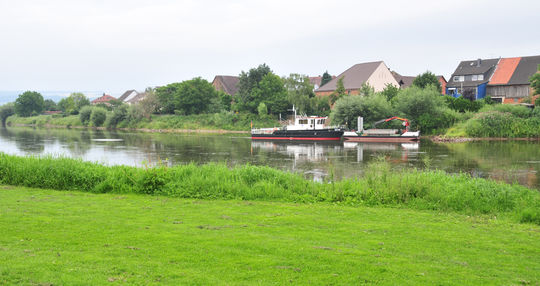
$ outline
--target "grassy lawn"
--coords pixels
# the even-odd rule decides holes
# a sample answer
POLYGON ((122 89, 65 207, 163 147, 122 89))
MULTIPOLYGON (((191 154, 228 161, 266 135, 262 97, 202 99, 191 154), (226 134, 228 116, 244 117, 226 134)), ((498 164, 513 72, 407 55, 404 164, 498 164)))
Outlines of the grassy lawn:
POLYGON ((437 284, 459 284, 538 285, 540 278, 540 225, 518 224, 505 219, 405 209, 338 206, 324 203, 306 204, 264 202, 198 200, 128 194, 96 194, 33 189, 0 185, 0 284, 46 285, 183 284, 388 284, 396 285, 437 284))

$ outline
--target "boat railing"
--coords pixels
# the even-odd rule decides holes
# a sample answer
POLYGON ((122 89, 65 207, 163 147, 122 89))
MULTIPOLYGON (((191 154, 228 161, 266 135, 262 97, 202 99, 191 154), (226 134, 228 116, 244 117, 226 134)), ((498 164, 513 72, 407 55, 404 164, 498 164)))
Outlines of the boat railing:
POLYGON ((271 134, 275 131, 281 129, 279 128, 275 127, 273 128, 259 128, 253 129, 251 130, 251 134, 271 134))

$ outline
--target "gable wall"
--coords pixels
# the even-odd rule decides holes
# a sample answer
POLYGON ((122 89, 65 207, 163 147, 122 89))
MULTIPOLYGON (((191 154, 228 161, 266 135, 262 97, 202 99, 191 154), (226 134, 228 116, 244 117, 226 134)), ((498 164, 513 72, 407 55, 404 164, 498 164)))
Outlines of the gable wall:
POLYGON ((381 63, 369 78, 368 77, 367 83, 375 89, 375 92, 379 92, 385 89, 386 84, 391 84, 399 88, 399 84, 389 70, 384 63, 381 63))

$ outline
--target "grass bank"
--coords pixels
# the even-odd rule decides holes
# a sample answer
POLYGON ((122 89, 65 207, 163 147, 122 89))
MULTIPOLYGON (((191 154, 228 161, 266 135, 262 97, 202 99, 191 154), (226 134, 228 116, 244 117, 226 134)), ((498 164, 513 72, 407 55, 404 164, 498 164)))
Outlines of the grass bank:
MULTIPOLYGON (((238 114, 230 112, 221 112, 223 113, 191 115, 153 115, 150 119, 140 118, 131 121, 127 118, 119 121, 112 129, 134 129, 142 131, 168 130, 173 131, 217 130, 232 131, 250 131, 252 122, 254 127, 266 127, 279 126, 279 122, 270 118, 266 118, 262 119, 255 115, 247 114, 238 114)), ((105 123, 99 126, 94 126, 91 121, 87 126, 83 125, 78 115, 63 116, 59 115, 42 115, 30 117, 20 117, 15 115, 8 117, 6 123, 11 126, 24 125, 29 125, 41 127, 51 126, 54 127, 107 127, 105 123)))
POLYGON ((171 167, 139 168, 124 166, 107 166, 73 159, 44 157, 19 157, 0 153, 0 183, 12 185, 63 190, 73 190, 100 193, 135 193, 199 199, 233 199, 308 203, 325 202, 357 206, 387 206, 427 210, 433 210, 474 215, 489 215, 510 217, 517 221, 540 224, 540 192, 517 185, 511 185, 484 179, 472 178, 467 175, 450 175, 440 171, 426 171, 412 170, 397 172, 391 171, 388 162, 379 162, 371 165, 366 171, 364 177, 333 182, 318 183, 308 180, 297 174, 280 171, 272 168, 246 165, 229 169, 225 164, 212 164, 200 166, 193 164, 171 167))
POLYGON ((371 284, 394 285, 481 285, 536 285, 540 279, 540 227, 533 225, 515 224, 505 220, 417 210, 340 206, 328 204, 298 204, 286 203, 180 199, 156 196, 81 193, 0 186, 0 229, 0 261, 8 262, 0 265, 0 284, 35 285, 102 285, 106 284, 167 285, 203 284, 220 285, 280 285, 284 284, 307 285, 348 285, 371 284))

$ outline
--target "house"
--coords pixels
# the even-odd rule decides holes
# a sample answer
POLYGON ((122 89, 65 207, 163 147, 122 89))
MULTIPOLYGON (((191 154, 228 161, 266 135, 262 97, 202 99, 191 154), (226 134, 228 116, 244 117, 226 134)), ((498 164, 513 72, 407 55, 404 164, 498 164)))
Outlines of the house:
POLYGON ((447 81, 444 76, 440 75, 437 76, 437 77, 441 86, 441 89, 442 93, 445 93, 447 85, 447 81))
POLYGON ((529 96, 534 94, 530 85, 529 78, 536 73, 540 64, 540 56, 531 56, 527 57, 507 58, 501 58, 497 67, 487 87, 487 95, 498 101, 505 103, 517 103, 529 96))
POLYGON ((488 96, 498 101, 506 103, 516 103, 533 94, 528 79, 537 71, 537 67, 540 63, 540 56, 532 56, 528 57, 505 58, 493 59, 480 59, 472 61, 462 61, 458 66, 447 85, 446 94, 458 97, 463 95, 471 97, 473 99, 481 99, 488 96))
POLYGON ((135 104, 140 102, 149 94, 146 92, 142 92, 144 93, 138 93, 133 97, 127 100, 126 103, 129 104, 135 104))
POLYGON ((110 102, 112 100, 117 100, 116 98, 111 96, 104 93, 103 96, 100 97, 91 101, 91 104, 94 105, 101 104, 110 105, 109 101, 110 102))
POLYGON ((314 87, 314 90, 318 89, 321 85, 322 81, 322 76, 318 76, 314 77, 309 77, 310 85, 311 83, 314 87))
MULTIPOLYGON (((403 76, 398 73, 392 70, 392 74, 398 83, 400 88, 406 88, 411 86, 416 76, 403 76)), ((445 92, 446 88, 447 82, 443 75, 438 75, 436 76, 441 86, 441 91, 445 92)))
POLYGON ((398 73, 394 71, 391 71, 392 74, 398 83, 399 84, 399 88, 406 88, 412 85, 413 82, 416 77, 414 76, 403 76, 398 73))
POLYGON ((376 62, 372 62, 357 64, 348 69, 321 87, 315 90, 315 94, 318 96, 327 96, 331 94, 336 90, 338 81, 342 78, 345 89, 348 94, 358 94, 360 89, 365 82, 374 88, 376 92, 382 91, 387 84, 391 84, 399 88, 399 84, 383 61, 378 61, 376 62))
POLYGON ((222 91, 230 95, 235 95, 238 91, 238 87, 239 77, 235 76, 234 76, 217 75, 212 82, 212 84, 216 90, 222 91))
POLYGON ((123 102, 127 103, 139 94, 136 90, 128 90, 122 94, 118 99, 119 100, 123 102))
POLYGON ((488 83, 495 70, 499 60, 497 59, 479 59, 472 61, 462 61, 460 63, 451 77, 450 82, 447 83, 446 94, 456 97, 464 95, 476 99, 483 99, 486 95, 487 83, 488 83))

